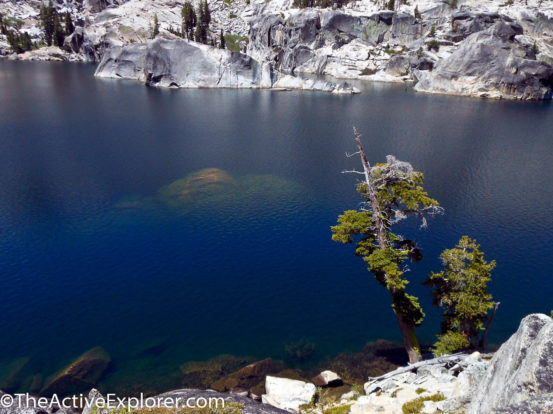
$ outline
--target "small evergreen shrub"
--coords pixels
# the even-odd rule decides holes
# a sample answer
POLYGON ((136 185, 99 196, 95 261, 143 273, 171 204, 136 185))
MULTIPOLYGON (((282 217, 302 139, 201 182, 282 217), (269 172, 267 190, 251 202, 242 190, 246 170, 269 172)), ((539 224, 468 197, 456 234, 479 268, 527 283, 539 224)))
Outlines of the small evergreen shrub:
POLYGON ((420 414, 424 406, 424 401, 431 401, 436 402, 444 400, 446 398, 441 394, 437 393, 430 396, 424 397, 420 397, 416 399, 410 401, 403 404, 402 409, 403 414, 420 414))

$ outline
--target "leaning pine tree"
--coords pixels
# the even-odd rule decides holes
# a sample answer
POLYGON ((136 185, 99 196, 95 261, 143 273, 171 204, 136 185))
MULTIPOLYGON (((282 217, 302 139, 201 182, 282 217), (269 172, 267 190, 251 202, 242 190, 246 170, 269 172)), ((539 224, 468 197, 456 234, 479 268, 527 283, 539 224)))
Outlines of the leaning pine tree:
POLYGON ((425 315, 416 297, 407 293, 405 289, 408 281, 404 276, 404 270, 401 265, 410 257, 414 262, 420 260, 422 256, 415 243, 392 232, 392 226, 412 215, 422 218, 422 226, 426 226, 425 216, 439 213, 443 211, 436 200, 429 197, 422 187, 423 174, 414 170, 409 163, 398 161, 394 156, 388 156, 386 163, 370 166, 360 140, 360 136, 354 127, 354 136, 364 171, 350 171, 363 175, 364 179, 356 188, 364 200, 359 209, 345 211, 338 219, 338 225, 332 227, 332 240, 350 244, 356 242, 355 254, 363 258, 378 282, 390 292, 394 311, 396 315, 410 364, 421 360, 421 354, 414 328, 420 325, 425 315))

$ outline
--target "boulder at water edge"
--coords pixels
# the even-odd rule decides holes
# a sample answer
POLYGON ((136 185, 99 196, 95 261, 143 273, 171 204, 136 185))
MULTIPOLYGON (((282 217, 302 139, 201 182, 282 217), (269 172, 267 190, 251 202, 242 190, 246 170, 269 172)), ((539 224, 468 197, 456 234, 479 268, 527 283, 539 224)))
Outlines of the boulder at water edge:
POLYGON ((314 384, 303 382, 303 381, 267 376, 265 385, 266 393, 262 397, 262 402, 290 412, 299 412, 299 407, 305 404, 309 404, 315 394, 316 388, 314 384))

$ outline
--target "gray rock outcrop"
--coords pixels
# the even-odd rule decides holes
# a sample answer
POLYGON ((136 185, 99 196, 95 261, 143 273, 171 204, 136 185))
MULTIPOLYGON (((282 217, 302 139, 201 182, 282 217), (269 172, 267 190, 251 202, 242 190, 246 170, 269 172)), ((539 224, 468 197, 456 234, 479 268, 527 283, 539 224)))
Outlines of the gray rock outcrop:
POLYGON ((504 98, 527 100, 537 100, 550 99, 553 83, 553 66, 537 59, 532 54, 530 48, 526 47, 517 40, 517 35, 522 34, 522 28, 515 24, 499 21, 486 30, 470 35, 453 53, 436 64, 433 71, 419 71, 414 75, 419 79, 415 89, 424 92, 470 95, 485 97, 504 98))
MULTIPOLYGON (((224 400, 224 407, 218 406, 220 413, 242 412, 244 414, 286 414, 287 412, 272 406, 260 403, 250 398, 234 394, 227 394, 209 390, 187 389, 181 389, 164 393, 153 397, 158 400, 171 399, 167 402, 171 404, 175 401, 179 401, 180 404, 185 404, 189 400, 191 405, 196 401, 203 399, 209 401, 209 399, 217 399, 217 404, 221 404, 220 401, 224 400), (239 409, 229 409, 228 403, 240 404, 239 409), (228 410, 221 409, 227 407, 228 410)), ((84 408, 82 414, 90 414, 94 412, 101 414, 107 414, 113 411, 109 409, 96 410, 94 404, 84 408)), ((102 396, 97 390, 93 389, 88 395, 89 401, 93 401, 102 396)), ((1 414, 21 414, 19 413, 0 413, 1 414)), ((128 412, 133 413, 132 409, 128 412)))
POLYGON ((103 10, 109 6, 119 5, 125 2, 127 0, 84 0, 83 3, 84 8, 91 12, 99 12, 103 10))
POLYGON ((351 405, 351 414, 370 414, 375 412, 394 413, 402 413, 404 404, 420 398, 428 398, 438 395, 443 399, 434 403, 428 412, 440 411, 446 413, 460 412, 467 407, 480 381, 487 372, 488 360, 485 355, 476 352, 470 355, 457 355, 441 357, 400 368, 375 379, 371 379, 364 385, 365 395, 360 397, 351 405))
POLYGON ((508 413, 539 413, 543 414, 553 412, 553 319, 543 314, 532 314, 522 320, 517 331, 495 354, 486 375, 480 383, 467 412, 471 414, 508 413))
POLYGON ((281 88, 318 90, 339 93, 355 93, 355 89, 344 82, 337 83, 318 79, 307 79, 291 76, 282 76, 272 70, 270 65, 266 63, 262 65, 249 56, 238 52, 231 52, 184 40, 171 40, 157 39, 145 44, 133 44, 122 47, 113 47, 104 56, 95 73, 96 77, 134 79, 151 86, 183 88, 281 88))
MULTIPOLYGON (((240 412, 244 414, 285 414, 288 412, 272 406, 260 403, 249 398, 233 394, 226 394, 214 391, 193 389, 182 389, 172 391, 153 397, 157 399, 170 398, 170 405, 178 398, 179 404, 184 404, 188 401, 192 404, 200 399, 204 398, 209 402, 210 398, 217 399, 217 404, 220 409, 224 399, 224 405, 228 410, 219 409, 220 413, 227 413, 240 412), (236 404, 235 408, 229 407, 228 403, 236 404)), ((80 411, 74 408, 67 408, 61 407, 50 401, 45 405, 43 401, 39 405, 36 401, 19 405, 15 403, 10 407, 0 407, 0 414, 74 414, 80 411)), ((107 414, 114 411, 115 407, 109 408, 96 408, 94 403, 99 398, 104 398, 100 392, 93 388, 88 395, 88 399, 89 403, 83 407, 82 414, 89 414, 93 413, 102 414, 107 414)), ((6 394, 0 390, 0 397, 6 394)), ((127 412, 131 413, 134 411, 132 408, 127 412)))
POLYGON ((422 25, 412 15, 400 12, 382 11, 366 16, 354 16, 343 11, 306 9, 299 11, 288 18, 284 18, 279 14, 257 16, 251 21, 247 53, 259 60, 270 62, 278 70, 284 73, 307 73, 348 78, 359 78, 366 67, 371 64, 376 65, 377 59, 370 59, 371 53, 380 55, 381 50, 375 52, 374 48, 386 41, 393 39, 395 43, 408 44, 422 35, 422 25))
POLYGON ((319 387, 326 387, 331 386, 329 387, 335 386, 342 385, 343 382, 339 375, 334 372, 329 370, 325 370, 316 376, 312 378, 313 384, 319 387))
MULTIPOLYGON (((340 8, 297 8, 292 0, 208 0, 212 16, 209 37, 218 42, 220 31, 232 36, 235 47, 245 55, 228 56, 216 50, 203 50, 198 54, 180 47, 170 51, 162 43, 153 48, 148 45, 154 13, 158 16, 160 24, 159 38, 169 41, 179 39, 182 3, 171 0, 67 0, 53 2, 59 13, 70 12, 77 29, 65 39, 63 52, 56 48, 43 48, 14 56, 5 35, 0 34, 0 55, 10 54, 21 60, 57 60, 103 62, 106 55, 112 59, 118 55, 127 62, 114 71, 126 72, 131 64, 142 74, 142 44, 150 54, 160 52, 160 62, 149 66, 156 73, 158 68, 170 67, 171 73, 157 74, 162 80, 147 83, 159 86, 285 88, 313 89, 351 94, 354 88, 335 80, 329 82, 323 78, 416 83, 415 90, 424 92, 507 99, 534 100, 551 99, 553 95, 553 3, 530 0, 524 3, 496 0, 483 4, 475 0, 464 0, 457 6, 444 0, 418 0, 414 2, 395 2, 394 10, 383 10, 385 2, 366 0, 351 1, 340 8), (186 59, 197 56, 210 69, 204 74, 182 76, 177 67, 186 59), (138 58, 135 64, 130 63, 133 56, 138 58)), ((29 33, 34 42, 44 40, 39 18, 40 0, 0 1, 0 14, 22 20, 21 32, 29 33)), ((199 68, 194 62, 187 62, 186 68, 199 68)), ((110 76, 104 66, 102 76, 110 76)))
MULTIPOLYGON (((7 400, 2 400, 3 402, 0 406, 0 414, 74 414, 77 410, 57 406, 50 401, 46 404, 39 405, 36 400, 34 401, 28 401, 22 397, 22 404, 20 405, 17 400, 17 397, 14 397, 14 404, 8 407, 7 400)), ((0 398, 1 398, 7 394, 0 390, 0 398)))
POLYGON ((276 377, 271 376, 267 376, 265 385, 266 393, 262 397, 263 403, 271 405, 290 412, 298 412, 301 405, 309 404, 314 396, 316 391, 315 385, 311 383, 307 383, 302 381, 276 377))

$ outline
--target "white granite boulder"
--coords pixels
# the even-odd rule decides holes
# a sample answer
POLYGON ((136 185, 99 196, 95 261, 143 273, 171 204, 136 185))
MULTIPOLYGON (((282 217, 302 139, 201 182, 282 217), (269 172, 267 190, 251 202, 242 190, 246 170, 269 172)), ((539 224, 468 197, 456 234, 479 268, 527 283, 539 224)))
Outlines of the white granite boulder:
POLYGON ((266 393, 262 397, 262 402, 290 412, 299 412, 299 407, 305 404, 309 404, 316 392, 316 388, 314 384, 296 380, 267 376, 265 385, 266 393))

